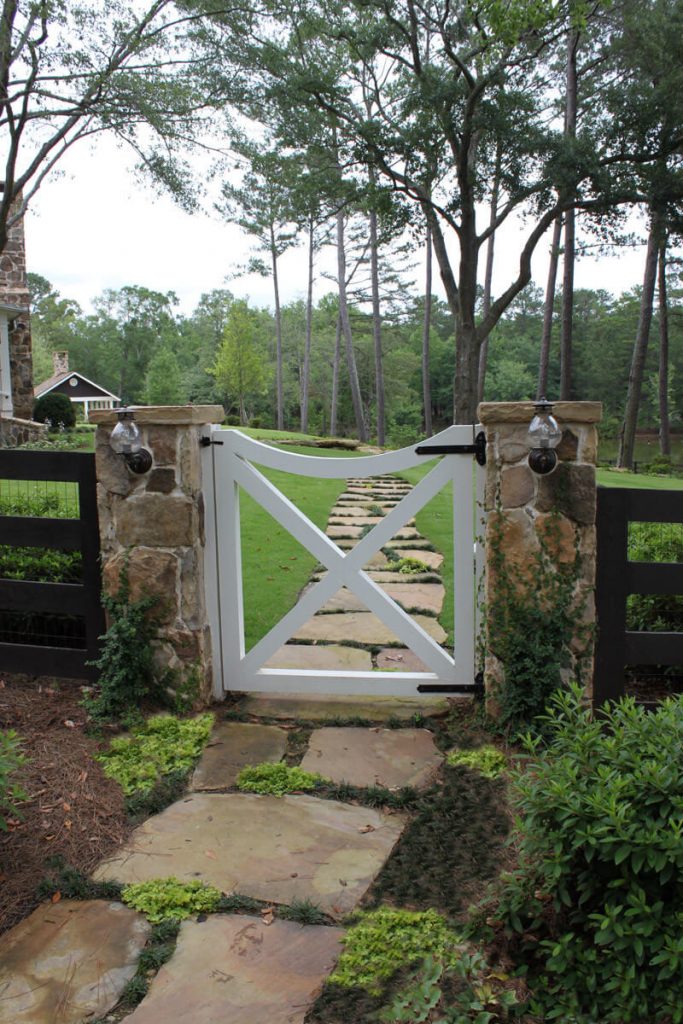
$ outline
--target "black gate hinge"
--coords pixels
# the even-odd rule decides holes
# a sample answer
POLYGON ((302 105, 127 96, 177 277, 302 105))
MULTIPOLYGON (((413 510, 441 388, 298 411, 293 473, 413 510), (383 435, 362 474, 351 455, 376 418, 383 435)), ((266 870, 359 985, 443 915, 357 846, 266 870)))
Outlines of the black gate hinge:
POLYGON ((417 686, 417 692, 425 694, 458 694, 471 695, 478 699, 483 699, 485 693, 483 672, 478 672, 475 676, 474 684, 421 684, 417 686))
POLYGON ((222 446, 225 442, 212 439, 208 437, 200 437, 199 441, 200 447, 208 447, 212 445, 220 445, 222 446))
POLYGON ((415 450, 416 454, 425 455, 466 454, 474 454, 477 463, 483 467, 486 463, 486 437, 484 432, 480 431, 476 436, 473 444, 457 445, 428 445, 430 444, 419 445, 415 450))

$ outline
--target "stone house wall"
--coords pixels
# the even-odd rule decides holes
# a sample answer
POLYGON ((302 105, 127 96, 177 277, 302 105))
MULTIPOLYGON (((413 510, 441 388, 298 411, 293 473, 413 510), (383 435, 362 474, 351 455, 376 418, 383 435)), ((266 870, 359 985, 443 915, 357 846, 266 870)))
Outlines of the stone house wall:
POLYGON ((7 244, 0 257, 0 301, 23 307, 26 311, 15 318, 9 332, 9 346, 12 398, 14 415, 17 419, 31 421, 33 405, 32 349, 29 312, 29 294, 27 280, 24 223, 22 218, 10 228, 7 244))
POLYGON ((98 483, 98 504, 104 587, 109 592, 117 591, 121 571, 127 561, 132 601, 147 595, 156 596, 161 626, 156 658, 160 671, 170 669, 178 681, 195 674, 202 699, 209 701, 211 690, 211 646, 204 592, 204 512, 200 440, 203 424, 222 422, 224 412, 221 406, 155 407, 135 409, 135 420, 142 432, 142 443, 153 455, 153 468, 144 475, 131 474, 122 457, 114 453, 109 444, 111 431, 118 419, 115 410, 91 412, 90 421, 98 424, 96 439, 96 468, 98 483))

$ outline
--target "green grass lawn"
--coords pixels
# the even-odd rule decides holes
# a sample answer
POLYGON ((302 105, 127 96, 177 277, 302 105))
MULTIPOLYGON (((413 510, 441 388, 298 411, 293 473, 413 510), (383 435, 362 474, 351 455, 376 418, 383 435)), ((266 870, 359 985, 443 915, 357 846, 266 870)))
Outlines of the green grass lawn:
MULTIPOLYGON (((246 493, 242 492, 240 500, 242 548, 245 634, 247 651, 271 629, 296 602, 299 593, 307 582, 317 562, 315 558, 246 493)), ((272 482, 321 529, 325 528, 330 510, 345 487, 345 480, 325 480, 298 476, 265 468, 261 471, 272 482)), ((320 450, 308 447, 287 445, 286 451, 309 455, 320 455, 320 450)), ((325 451, 326 457, 354 457, 355 453, 341 450, 325 451)))
POLYGON ((603 469, 597 469, 597 481, 599 485, 610 487, 621 487, 660 490, 676 490, 683 489, 683 479, 671 476, 660 476, 633 473, 620 470, 603 469))
MULTIPOLYGON (((307 442, 327 442, 335 440, 348 441, 348 439, 340 438, 333 438, 301 433, 294 431, 281 431, 263 428, 255 428, 243 426, 231 427, 222 428, 238 430, 242 433, 252 438, 266 442, 274 443, 281 442, 300 442, 304 444, 307 442)), ((288 443, 287 450, 292 450, 288 443)), ((316 450, 314 454, 320 454, 316 450)), ((306 452, 308 455, 312 452, 306 452)))

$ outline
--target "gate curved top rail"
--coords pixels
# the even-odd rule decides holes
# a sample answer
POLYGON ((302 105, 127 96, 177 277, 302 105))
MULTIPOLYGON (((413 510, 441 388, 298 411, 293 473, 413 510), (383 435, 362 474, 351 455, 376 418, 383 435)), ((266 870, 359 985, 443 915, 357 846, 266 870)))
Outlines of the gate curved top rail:
MULTIPOLYGON (((237 430, 225 430, 215 426, 212 432, 214 436, 228 437, 230 446, 237 455, 265 467, 305 476, 332 479, 343 479, 350 475, 350 465, 353 477, 367 477, 393 473, 426 463, 439 456, 430 453, 416 454, 416 445, 379 454, 354 457, 350 462, 343 458, 324 456, 312 456, 283 451, 249 437, 237 430)), ((469 424, 450 426, 429 438, 428 445, 440 445, 473 443, 479 427, 469 424)))

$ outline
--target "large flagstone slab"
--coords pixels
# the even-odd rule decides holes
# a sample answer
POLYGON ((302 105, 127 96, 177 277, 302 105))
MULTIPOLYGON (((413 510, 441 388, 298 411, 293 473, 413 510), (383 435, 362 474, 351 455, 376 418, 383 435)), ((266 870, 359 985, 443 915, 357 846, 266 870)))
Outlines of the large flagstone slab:
POLYGON ((337 783, 346 782, 359 787, 382 786, 392 790, 408 786, 423 788, 430 782, 443 759, 435 745, 432 733, 425 729, 385 729, 339 728, 331 727, 315 730, 310 737, 308 749, 301 763, 303 769, 319 773, 337 783))
POLYGON ((118 1001, 126 984, 136 972, 139 953, 148 939, 151 929, 144 917, 119 902, 64 900, 41 905, 27 918, 0 938, 0 1024, 74 1024, 106 1014, 118 1001))
POLYGON ((147 881, 172 875, 184 881, 198 878, 226 892, 235 892, 276 903, 290 904, 295 900, 309 900, 337 918, 352 910, 368 889, 399 837, 404 818, 369 809, 303 795, 275 797, 235 793, 231 794, 193 794, 177 802, 138 826, 122 849, 105 860, 94 873, 96 880, 116 880, 127 883, 147 881))
POLYGON ((363 532, 364 527, 351 525, 331 525, 326 528, 326 535, 332 539, 339 538, 359 538, 363 532))
MULTIPOLYGON (((384 646, 401 643, 391 629, 375 614, 367 612, 339 612, 330 614, 317 615, 308 620, 294 636, 295 640, 318 641, 333 643, 343 641, 349 641, 360 644, 384 646)), ((437 643, 443 643, 448 636, 436 619, 418 614, 412 617, 437 643)))
POLYGON ((339 645, 287 644, 281 647, 263 667, 269 668, 313 670, 369 671, 373 668, 370 652, 361 649, 339 645))
POLYGON ((441 577, 431 570, 419 573, 409 573, 393 572, 388 568, 389 564, 387 559, 386 567, 382 569, 369 571, 368 574, 371 579, 378 583, 396 583, 400 585, 415 585, 419 583, 427 583, 434 582, 441 577))
POLYGON ((203 922, 186 921, 182 924, 175 952, 152 981, 148 995, 126 1020, 132 1024, 302 1024, 308 1009, 318 994, 327 975, 333 968, 341 950, 342 928, 305 926, 277 919, 268 927, 256 918, 239 915, 212 915, 203 922))
POLYGON ((287 733, 276 726, 232 722, 220 722, 213 729, 211 737, 193 774, 191 788, 197 791, 225 789, 234 785, 236 777, 245 766, 267 762, 279 762, 284 755, 287 743, 287 733))
MULTIPOLYGON (((438 615, 443 605, 445 590, 442 584, 436 583, 394 583, 390 582, 382 585, 382 589, 394 600, 406 610, 438 615)), ((361 599, 356 596, 354 592, 345 587, 339 590, 320 610, 324 613, 346 611, 367 612, 368 608, 361 599)))
POLYGON ((378 670, 388 670, 427 673, 431 671, 412 650, 408 649, 390 648, 385 648, 377 654, 376 662, 378 670))
MULTIPOLYGON (((403 720, 414 720, 416 713, 426 717, 440 717, 446 714, 450 706, 447 698, 432 696, 401 697, 393 696, 345 696, 321 694, 255 693, 245 698, 241 706, 249 714, 282 720, 295 719, 324 722, 342 718, 360 718, 378 722, 396 718, 403 720)), ((394 648, 397 653, 402 653, 394 648)))

